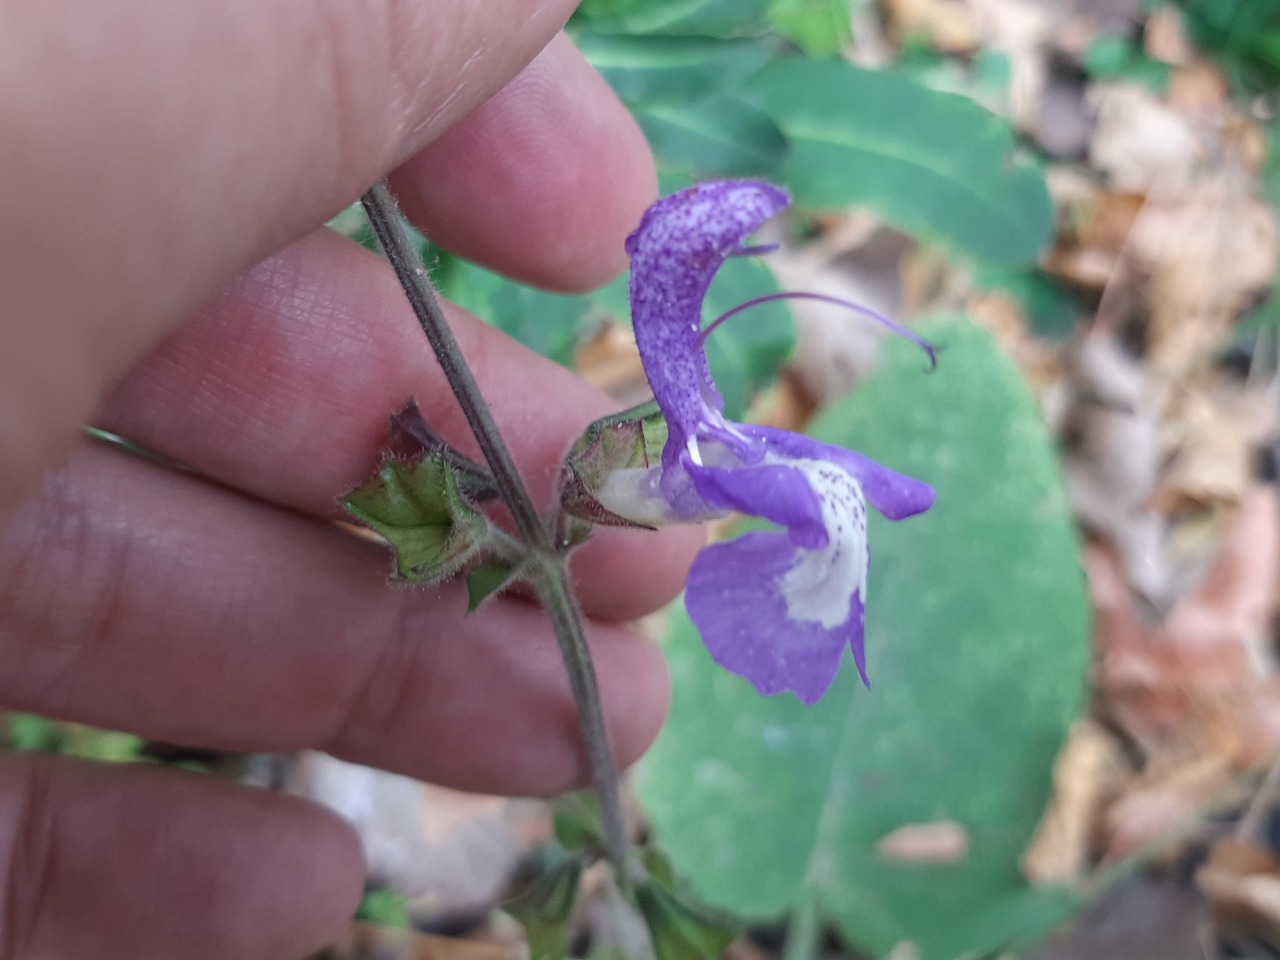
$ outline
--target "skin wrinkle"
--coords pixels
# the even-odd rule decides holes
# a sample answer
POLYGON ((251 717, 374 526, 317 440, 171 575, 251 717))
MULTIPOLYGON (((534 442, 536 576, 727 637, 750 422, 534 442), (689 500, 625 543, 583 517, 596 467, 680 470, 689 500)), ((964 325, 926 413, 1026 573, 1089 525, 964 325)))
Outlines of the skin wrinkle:
MULTIPOLYGON (((344 756, 465 789, 492 791, 501 784, 524 794, 567 789, 583 771, 570 695, 551 631, 541 610, 518 600, 498 598, 475 617, 466 616, 465 586, 457 582, 429 590, 389 592, 384 583, 385 553, 318 523, 280 513, 190 477, 142 466, 113 451, 92 448, 68 470, 88 513, 127 484, 135 496, 111 537, 135 541, 163 531, 163 544, 179 544, 172 552, 134 552, 134 565, 108 636, 87 636, 88 654, 75 658, 56 695, 68 697, 61 715, 84 722, 190 745, 233 750, 287 750, 315 746, 333 737, 337 714, 346 714, 348 726, 331 745, 344 756), (164 655, 176 642, 187 653, 179 660, 164 655), (355 692, 365 677, 373 677, 363 698, 355 692), (275 568, 294 571, 291 577, 270 577, 275 568), (182 596, 182 606, 163 601, 182 596)), ((596 624, 589 626, 620 759, 633 759, 656 734, 666 693, 660 653, 627 630, 596 624)), ((17 663, 0 678, 0 696, 13 708, 50 712, 17 663)), ((45 583, 77 584, 67 576, 82 560, 66 550, 49 553, 31 569, 45 583)), ((93 623, 94 584, 63 598, 62 607, 93 623)), ((0 542, 0 568, 24 562, 26 542, 0 542)), ((109 542, 87 548, 94 561, 121 548, 109 542)), ((19 596, 18 619, 32 615, 19 596)))
MULTIPOLYGON (((0 960, 17 960, 30 952, 27 948, 33 931, 40 928, 52 905, 51 886, 58 859, 56 852, 57 808, 51 801, 51 769, 45 765, 33 764, 28 766, 27 776, 19 781, 15 808, 5 820, 12 828, 5 848, 8 867, 2 899, 4 914, 0 918, 0 960)), ((5 801, 4 779, 0 777, 0 811, 5 801)))

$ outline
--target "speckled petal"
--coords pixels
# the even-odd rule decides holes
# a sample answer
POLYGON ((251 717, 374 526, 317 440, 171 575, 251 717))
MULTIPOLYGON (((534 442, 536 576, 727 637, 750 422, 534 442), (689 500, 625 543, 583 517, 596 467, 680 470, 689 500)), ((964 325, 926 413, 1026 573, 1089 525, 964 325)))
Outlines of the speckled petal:
POLYGON ((857 480, 870 504, 888 519, 897 521, 928 511, 934 504, 936 496, 932 486, 888 468, 858 452, 822 443, 805 436, 763 426, 735 425, 740 432, 766 444, 771 453, 790 459, 804 459, 823 460, 837 464, 857 480))
POLYGON ((713 659, 726 669, 749 680, 765 696, 791 691, 805 704, 817 703, 837 676, 846 648, 852 646, 859 669, 863 669, 863 638, 864 608, 861 596, 855 593, 850 599, 845 620, 831 627, 817 620, 796 620, 782 589, 788 575, 802 559, 803 552, 783 533, 758 532, 706 548, 697 558, 689 575, 685 605, 713 659))
POLYGON ((675 194, 649 207, 636 231, 626 241, 632 269, 630 291, 635 336, 650 384, 678 443, 694 436, 710 410, 718 417, 724 403, 711 379, 704 348, 700 340, 703 300, 710 281, 728 256, 741 252, 743 242, 765 221, 787 206, 789 199, 782 190, 767 184, 749 181, 712 181, 675 194))

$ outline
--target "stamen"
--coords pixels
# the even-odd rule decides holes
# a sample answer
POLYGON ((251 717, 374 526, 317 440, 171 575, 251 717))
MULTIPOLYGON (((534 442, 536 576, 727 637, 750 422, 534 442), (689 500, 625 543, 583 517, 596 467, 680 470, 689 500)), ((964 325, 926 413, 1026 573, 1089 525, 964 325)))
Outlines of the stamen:
POLYGON ((701 331, 699 342, 704 345, 710 334, 725 321, 750 308, 770 302, 792 299, 806 299, 843 307, 885 326, 894 333, 919 347, 929 357, 931 369, 937 369, 936 349, 931 343, 909 329, 887 317, 869 308, 855 302, 824 294, 808 292, 780 292, 751 299, 727 311, 714 320, 701 331))

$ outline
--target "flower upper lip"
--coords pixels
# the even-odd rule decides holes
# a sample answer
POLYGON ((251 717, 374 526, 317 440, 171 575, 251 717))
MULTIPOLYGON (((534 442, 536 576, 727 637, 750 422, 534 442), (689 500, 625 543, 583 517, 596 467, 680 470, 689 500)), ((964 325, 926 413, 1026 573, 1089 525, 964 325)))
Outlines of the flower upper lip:
MULTIPOLYGON (((626 245, 632 260, 631 297, 635 337, 646 372, 669 431, 659 466, 618 471, 600 493, 602 505, 619 516, 644 520, 696 521, 738 512, 766 519, 783 529, 757 532, 704 549, 692 566, 685 603, 714 660, 768 694, 790 690, 806 703, 818 700, 834 680, 847 647, 866 680, 863 629, 867 570, 866 503, 892 520, 929 510, 935 497, 930 486, 895 472, 858 453, 785 431, 727 421, 708 364, 701 321, 704 296, 715 274, 729 256, 760 251, 743 243, 761 224, 789 204, 786 193, 771 185, 749 181, 719 181, 698 185, 651 206, 626 245)), ((933 348, 890 320, 878 318, 931 353, 933 348)))

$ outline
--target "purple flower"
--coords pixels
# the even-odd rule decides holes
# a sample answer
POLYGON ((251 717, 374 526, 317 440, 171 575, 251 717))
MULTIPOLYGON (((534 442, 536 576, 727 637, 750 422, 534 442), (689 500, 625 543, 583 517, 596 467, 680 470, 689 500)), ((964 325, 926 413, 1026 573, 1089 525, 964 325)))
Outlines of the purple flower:
MULTIPOLYGON (((686 590, 686 606, 715 662, 751 681, 763 695, 791 690, 805 703, 817 702, 833 682, 848 646, 865 683, 864 608, 869 561, 866 502, 896 521, 930 509, 935 499, 932 487, 886 468, 860 454, 785 431, 727 421, 708 366, 701 318, 703 300, 710 282, 727 257, 760 252, 742 242, 790 201, 783 191, 761 182, 708 182, 662 200, 649 209, 626 244, 632 262, 631 297, 635 335, 650 384, 670 430, 659 466, 618 471, 609 478, 599 496, 601 504, 623 517, 645 523, 700 521, 738 512, 770 520, 783 530, 753 533, 705 548, 693 564, 686 590)), ((891 323, 894 329, 930 350, 915 336, 891 323)))

